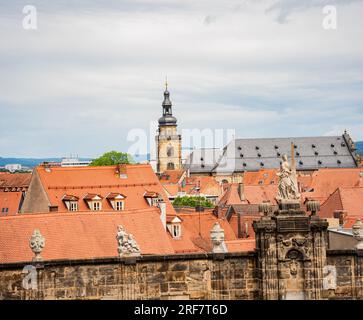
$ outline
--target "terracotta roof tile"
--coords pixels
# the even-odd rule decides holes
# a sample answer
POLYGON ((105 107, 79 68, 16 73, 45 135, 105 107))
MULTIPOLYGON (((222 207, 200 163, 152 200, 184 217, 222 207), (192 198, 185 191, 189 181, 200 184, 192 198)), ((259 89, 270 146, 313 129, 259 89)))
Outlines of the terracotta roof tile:
POLYGON ((226 241, 226 245, 229 252, 243 252, 254 251, 255 249, 255 239, 237 239, 239 240, 226 241))
MULTIPOLYGON (((39 175, 42 184, 52 206, 58 206, 58 211, 63 212, 68 210, 62 201, 63 197, 68 194, 75 196, 82 200, 88 194, 98 195, 103 198, 112 193, 116 194, 120 193, 126 197, 125 202, 125 210, 140 209, 146 209, 150 206, 144 197, 145 192, 154 192, 160 194, 166 203, 168 214, 176 214, 170 202, 157 177, 153 171, 150 165, 147 164, 125 165, 124 167, 127 177, 123 178, 119 177, 116 166, 88 167, 56 167, 47 169, 41 165, 35 169, 39 175)), ((105 198, 102 202, 102 207, 103 211, 114 210, 105 198)), ((78 206, 79 211, 87 211, 89 209, 85 201, 79 201, 78 206)))
POLYGON ((153 207, 148 209, 127 211, 120 213, 100 212, 94 213, 88 212, 54 213, 21 215, 2 218, 0 226, 0 263, 31 261, 33 254, 29 246, 29 239, 35 229, 39 229, 41 233, 45 238, 46 243, 41 256, 46 260, 63 259, 88 259, 118 256, 116 236, 118 225, 123 225, 127 233, 132 233, 140 247, 142 254, 173 254, 174 250, 161 222, 158 209, 153 207))
POLYGON ((27 189, 29 186, 31 178, 31 173, 4 173, 0 175, 0 190, 5 190, 3 189, 7 188, 11 189, 9 191, 14 188, 22 188, 27 189))
POLYGON ((19 211, 20 205, 22 198, 22 192, 0 192, 0 217, 12 215, 16 215, 19 211))

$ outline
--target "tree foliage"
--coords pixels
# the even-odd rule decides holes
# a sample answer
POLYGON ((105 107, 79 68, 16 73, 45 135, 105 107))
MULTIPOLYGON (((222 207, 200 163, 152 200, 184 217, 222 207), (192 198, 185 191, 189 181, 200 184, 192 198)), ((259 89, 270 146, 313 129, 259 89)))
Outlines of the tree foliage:
POLYGON ((133 160, 130 154, 121 152, 113 151, 112 151, 104 153, 101 157, 95 159, 91 162, 90 166, 104 166, 120 164, 128 164, 133 163, 133 160))
POLYGON ((183 206, 192 207, 201 206, 207 208, 212 208, 214 207, 213 203, 208 200, 204 197, 200 196, 184 196, 182 197, 178 197, 173 201, 173 205, 176 206, 183 206))

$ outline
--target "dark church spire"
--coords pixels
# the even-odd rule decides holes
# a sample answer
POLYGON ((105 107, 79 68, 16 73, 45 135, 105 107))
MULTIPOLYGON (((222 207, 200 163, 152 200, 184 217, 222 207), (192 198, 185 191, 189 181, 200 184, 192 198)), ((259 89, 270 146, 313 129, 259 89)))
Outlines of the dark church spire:
POLYGON ((176 119, 176 118, 172 116, 172 104, 170 98, 170 94, 168 90, 168 84, 166 80, 165 84, 164 99, 162 103, 163 111, 163 115, 159 120, 159 125, 176 125, 177 120, 176 119))

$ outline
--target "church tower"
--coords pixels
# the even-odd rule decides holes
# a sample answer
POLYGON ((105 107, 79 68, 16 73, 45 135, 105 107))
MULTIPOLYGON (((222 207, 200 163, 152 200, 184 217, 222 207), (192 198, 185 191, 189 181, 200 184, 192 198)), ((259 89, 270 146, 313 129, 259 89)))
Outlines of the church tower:
POLYGON ((157 172, 160 173, 164 172, 166 170, 174 170, 181 169, 181 135, 178 135, 177 130, 177 120, 172 114, 172 104, 169 97, 168 85, 169 84, 165 83, 166 88, 164 92, 164 100, 162 104, 163 113, 162 117, 158 121, 159 125, 158 130, 158 134, 156 137, 157 159, 157 172))

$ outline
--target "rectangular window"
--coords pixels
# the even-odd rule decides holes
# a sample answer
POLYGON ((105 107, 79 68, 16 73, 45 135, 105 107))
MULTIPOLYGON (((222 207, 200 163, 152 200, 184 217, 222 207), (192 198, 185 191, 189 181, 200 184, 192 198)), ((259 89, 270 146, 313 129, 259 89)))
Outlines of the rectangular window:
POLYGON ((71 202, 70 203, 70 211, 77 211, 78 209, 78 203, 74 201, 73 201, 71 202))
POLYGON ((99 211, 101 207, 101 206, 100 202, 96 201, 98 202, 93 202, 93 210, 95 211, 99 211))
POLYGON ((173 230, 172 228, 173 232, 173 237, 176 238, 180 237, 181 233, 180 230, 181 232, 180 227, 180 225, 175 225, 177 224, 173 225, 173 230))
POLYGON ((10 208, 2 208, 1 212, 4 213, 8 213, 9 209, 10 208))
POLYGON ((116 201, 115 203, 115 207, 117 211, 121 211, 124 210, 124 202, 122 201, 116 201))

